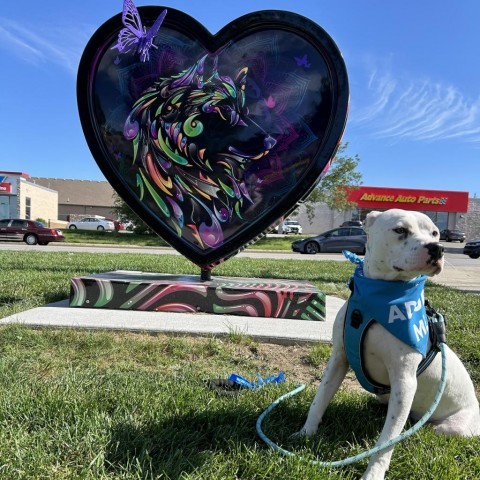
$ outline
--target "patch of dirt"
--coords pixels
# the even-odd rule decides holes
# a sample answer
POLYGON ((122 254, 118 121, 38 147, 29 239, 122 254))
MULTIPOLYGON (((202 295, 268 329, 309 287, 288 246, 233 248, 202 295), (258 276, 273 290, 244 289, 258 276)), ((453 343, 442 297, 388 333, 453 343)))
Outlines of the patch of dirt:
MULTIPOLYGON (((268 375, 282 371, 286 374, 287 381, 302 384, 318 386, 327 363, 316 366, 312 365, 308 358, 309 352, 312 346, 287 346, 263 343, 248 345, 237 345, 233 346, 235 356, 241 357, 248 360, 258 366, 258 371, 262 374, 268 375)), ((344 387, 350 390, 361 391, 362 389, 358 383, 352 371, 349 371, 342 385, 344 387)))
MULTIPOLYGON (((254 371, 265 377, 274 374, 278 374, 281 370, 285 373, 287 381, 292 383, 310 385, 317 388, 319 384, 326 366, 326 361, 317 365, 313 365, 309 358, 313 345, 296 345, 290 346, 265 343, 258 343, 246 337, 238 343, 232 341, 227 338, 216 339, 226 346, 231 357, 231 361, 234 366, 230 373, 234 372, 249 379, 254 380, 248 372, 254 371)), ((134 333, 117 333, 116 337, 124 339, 130 337, 141 337, 143 342, 163 342, 168 343, 173 337, 162 334, 153 335, 134 333)), ((341 386, 351 391, 363 391, 353 372, 350 369, 341 386)), ((204 337, 186 336, 180 335, 181 341, 191 346, 193 351, 197 347, 204 345, 211 340, 204 337)), ((192 356, 191 361, 197 360, 192 356)))

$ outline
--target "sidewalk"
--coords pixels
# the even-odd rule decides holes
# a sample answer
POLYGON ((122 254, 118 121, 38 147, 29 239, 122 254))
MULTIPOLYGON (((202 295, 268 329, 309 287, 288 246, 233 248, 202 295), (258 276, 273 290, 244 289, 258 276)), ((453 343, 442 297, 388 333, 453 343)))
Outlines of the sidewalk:
POLYGON ((434 283, 456 289, 468 293, 480 294, 480 260, 479 262, 479 266, 471 267, 466 266, 459 268, 446 264, 441 274, 430 278, 434 283))
POLYGON ((252 317, 232 315, 222 315, 161 312, 148 312, 84 308, 69 308, 67 300, 29 310, 1 319, 0 324, 18 323, 34 327, 67 328, 78 328, 104 330, 115 330, 183 335, 206 336, 223 336, 233 333, 245 334, 261 342, 281 344, 300 344, 331 341, 333 321, 344 301, 335 297, 327 296, 326 303, 326 322, 252 317))

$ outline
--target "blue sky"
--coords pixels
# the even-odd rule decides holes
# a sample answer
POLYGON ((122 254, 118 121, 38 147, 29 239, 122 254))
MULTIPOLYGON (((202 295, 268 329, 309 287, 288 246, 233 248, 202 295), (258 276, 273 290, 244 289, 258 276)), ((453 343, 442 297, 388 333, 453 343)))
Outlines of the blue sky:
MULTIPOLYGON (((350 81, 350 112, 343 140, 349 142, 349 153, 360 155, 359 169, 365 185, 466 191, 480 196, 480 65, 476 52, 480 45, 480 2, 473 0, 454 2, 425 0, 413 1, 310 0, 297 2, 278 0, 237 1, 217 0, 192 1, 182 0, 157 4, 152 0, 138 1, 135 5, 160 5, 177 8, 196 18, 213 33, 238 16, 257 10, 276 9, 288 10, 307 16, 321 26, 333 37, 344 56, 350 81)), ((84 138, 78 117, 75 88, 77 67, 83 50, 90 37, 101 24, 122 10, 123 0, 3 0, 0 12, 0 57, 2 65, 0 79, 0 170, 22 171, 33 176, 100 180, 104 178, 91 155, 84 138)))

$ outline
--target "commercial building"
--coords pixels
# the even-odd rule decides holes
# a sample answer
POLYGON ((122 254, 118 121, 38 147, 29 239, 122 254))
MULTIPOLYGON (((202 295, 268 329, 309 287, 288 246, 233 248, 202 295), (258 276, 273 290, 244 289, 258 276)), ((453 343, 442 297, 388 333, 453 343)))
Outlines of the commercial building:
POLYGON ((58 220, 69 221, 82 216, 89 216, 94 215, 103 216, 109 218, 117 218, 113 211, 114 201, 114 190, 107 181, 80 180, 37 177, 31 177, 30 181, 38 185, 54 190, 58 192, 58 220))
POLYGON ((43 219, 48 225, 59 220, 66 222, 74 218, 89 215, 96 215, 108 217, 113 217, 114 197, 113 199, 114 190, 107 181, 96 181, 32 177, 22 172, 14 172, 0 171, 0 218, 10 218, 43 219))
POLYGON ((348 199, 358 205, 352 211, 342 212, 330 210, 325 204, 318 205, 315 209, 314 215, 311 222, 304 206, 300 208, 295 218, 302 224, 303 233, 312 234, 321 232, 338 226, 346 220, 364 220, 367 214, 373 210, 381 211, 393 208, 418 211, 427 214, 441 230, 446 229, 460 229, 464 231, 469 239, 480 237, 480 199, 470 198, 468 192, 440 190, 396 188, 361 186, 350 194, 348 199))
POLYGON ((58 193, 53 189, 33 183, 28 174, 21 172, 6 172, 0 171, 0 219, 5 218, 17 218, 34 219, 41 218, 47 221, 58 218, 58 193))
POLYGON ((377 187, 367 187, 363 186, 349 194, 348 200, 357 203, 357 209, 354 215, 363 220, 368 212, 374 210, 384 210, 394 208, 398 208, 422 212, 428 215, 434 222, 440 230, 448 228, 452 229, 457 228, 459 221, 461 215, 465 215, 468 211, 469 200, 468 197, 468 192, 409 189, 377 187))

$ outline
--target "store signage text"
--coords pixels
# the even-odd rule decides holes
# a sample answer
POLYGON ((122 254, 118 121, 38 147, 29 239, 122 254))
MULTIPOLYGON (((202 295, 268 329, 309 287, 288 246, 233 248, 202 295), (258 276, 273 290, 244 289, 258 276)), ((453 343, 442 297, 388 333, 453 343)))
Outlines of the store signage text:
POLYGON ((422 195, 418 196, 408 195, 381 195, 370 193, 363 193, 360 199, 361 201, 384 202, 390 202, 402 204, 442 205, 446 205, 448 201, 448 197, 426 196, 422 195))
POLYGON ((10 183, 0 183, 0 192, 11 192, 12 186, 10 183))

